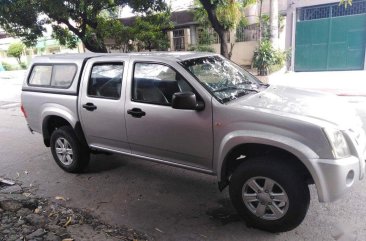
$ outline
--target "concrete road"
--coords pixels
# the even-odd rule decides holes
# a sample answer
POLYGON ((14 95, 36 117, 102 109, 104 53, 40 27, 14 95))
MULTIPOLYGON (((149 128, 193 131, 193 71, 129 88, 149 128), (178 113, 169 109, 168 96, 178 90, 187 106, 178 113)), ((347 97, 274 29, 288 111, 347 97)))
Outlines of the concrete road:
MULTIPOLYGON (((56 196, 62 196, 68 199, 66 205, 86 210, 111 224, 126 225, 147 233, 151 237, 156 240, 335 240, 339 228, 351 234, 358 240, 365 240, 366 234, 365 218, 366 214, 366 184, 364 180, 342 199, 333 203, 322 204, 318 202, 315 188, 311 186, 311 194, 312 198, 308 214, 302 224, 295 230, 280 234, 272 234, 248 228, 239 220, 229 201, 227 190, 222 193, 218 191, 214 177, 152 163, 137 159, 114 155, 94 155, 86 173, 79 175, 65 173, 54 162, 48 148, 43 145, 41 135, 37 134, 32 135, 26 127, 26 123, 19 109, 19 101, 20 81, 15 79, 4 79, 0 77, 0 177, 5 177, 22 181, 25 185, 37 187, 37 194, 52 199, 56 196)), ((361 106, 360 100, 353 104, 361 106)))

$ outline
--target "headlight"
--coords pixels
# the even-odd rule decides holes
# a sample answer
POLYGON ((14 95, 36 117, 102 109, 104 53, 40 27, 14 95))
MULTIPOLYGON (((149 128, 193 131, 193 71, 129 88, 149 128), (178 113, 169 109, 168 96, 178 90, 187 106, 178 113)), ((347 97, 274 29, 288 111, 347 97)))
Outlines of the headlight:
POLYGON ((324 128, 324 131, 328 139, 333 150, 332 151, 335 158, 338 159, 348 157, 350 156, 350 151, 348 145, 344 136, 342 132, 338 130, 330 128, 324 128))

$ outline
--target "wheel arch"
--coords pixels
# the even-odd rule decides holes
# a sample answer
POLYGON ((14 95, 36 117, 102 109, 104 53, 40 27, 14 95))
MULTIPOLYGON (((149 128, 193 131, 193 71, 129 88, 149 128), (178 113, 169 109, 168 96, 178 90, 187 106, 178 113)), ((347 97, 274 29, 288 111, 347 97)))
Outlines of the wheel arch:
POLYGON ((231 175, 237 166, 244 161, 248 161, 250 156, 277 155, 284 157, 284 161, 287 161, 292 164, 301 171, 308 180, 308 182, 318 184, 319 182, 314 165, 310 162, 314 159, 318 158, 317 154, 308 147, 298 141, 288 138, 274 135, 268 136, 261 136, 259 135, 247 137, 230 135, 230 138, 226 139, 226 141, 222 143, 219 149, 217 168, 217 173, 219 184, 219 189, 222 190, 227 186, 231 175))
POLYGON ((53 131, 58 128, 62 126, 68 126, 72 127, 77 137, 82 144, 86 144, 86 140, 80 123, 70 112, 63 107, 57 107, 56 111, 54 107, 50 108, 44 110, 42 114, 42 133, 44 141, 45 146, 50 147, 50 139, 53 131))

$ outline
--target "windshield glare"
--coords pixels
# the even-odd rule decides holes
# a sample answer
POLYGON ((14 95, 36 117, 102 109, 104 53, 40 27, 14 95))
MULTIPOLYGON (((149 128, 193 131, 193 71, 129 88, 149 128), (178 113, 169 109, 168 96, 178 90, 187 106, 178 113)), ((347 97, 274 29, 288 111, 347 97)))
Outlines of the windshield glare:
POLYGON ((183 66, 203 84, 220 102, 224 103, 250 93, 257 93, 262 83, 250 74, 241 68, 237 66, 228 60, 219 56, 210 56, 201 58, 193 59, 182 62, 183 66))

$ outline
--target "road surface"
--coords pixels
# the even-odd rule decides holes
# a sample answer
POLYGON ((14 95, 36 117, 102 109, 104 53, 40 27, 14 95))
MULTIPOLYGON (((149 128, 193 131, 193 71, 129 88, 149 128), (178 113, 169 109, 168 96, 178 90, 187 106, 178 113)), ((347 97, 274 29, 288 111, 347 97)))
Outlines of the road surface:
MULTIPOLYGON (((334 240, 339 229, 345 230, 358 240, 363 240, 366 236, 366 227, 365 223, 366 209, 364 202, 366 198, 366 181, 359 183, 342 199, 334 203, 318 203, 315 188, 311 186, 311 194, 312 198, 308 214, 302 224, 295 230, 280 234, 272 234, 248 228, 239 220, 229 201, 227 189, 222 193, 218 191, 217 184, 214 177, 136 159, 115 155, 93 155, 87 173, 78 175, 66 173, 59 168, 55 163, 48 148, 44 147, 41 135, 37 134, 32 135, 26 127, 26 123, 19 109, 19 98, 22 79, 18 77, 4 78, 0 77, 0 176, 21 181, 25 185, 37 187, 37 194, 52 199, 56 196, 63 196, 69 200, 64 203, 69 206, 83 209, 111 224, 126 225, 146 233, 155 240, 296 240, 334 240)), ((363 111, 364 105, 363 99, 352 100, 354 106, 363 111)))

